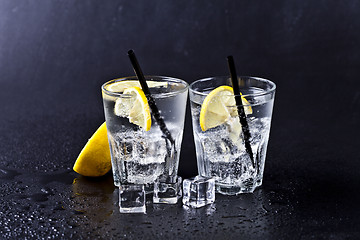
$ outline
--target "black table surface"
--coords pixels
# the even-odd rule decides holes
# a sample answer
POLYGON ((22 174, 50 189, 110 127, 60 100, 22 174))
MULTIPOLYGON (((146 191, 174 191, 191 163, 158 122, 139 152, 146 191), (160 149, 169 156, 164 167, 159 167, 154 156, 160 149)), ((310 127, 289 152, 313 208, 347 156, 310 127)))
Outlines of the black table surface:
MULTIPOLYGON (((38 1, 0 0, 0 187, 0 239, 104 239, 356 239, 360 238, 360 173, 360 140, 360 22, 359 1, 270 1, 261 3, 252 1, 191 1, 185 2, 155 1, 38 1), (134 74, 126 54, 131 47, 135 50, 145 74, 173 76, 184 79, 189 83, 197 79, 211 76, 228 75, 225 56, 233 54, 239 74, 265 77, 274 81, 277 87, 270 138, 265 168, 263 186, 251 194, 228 196, 216 195, 216 203, 199 209, 185 208, 180 202, 175 205, 152 204, 149 198, 146 214, 120 214, 118 206, 118 189, 113 185, 111 173, 99 178, 86 178, 74 172, 72 168, 76 158, 89 137, 104 120, 100 87, 106 80, 134 74)), ((188 103, 178 175, 187 178, 197 174, 195 151, 188 103)))

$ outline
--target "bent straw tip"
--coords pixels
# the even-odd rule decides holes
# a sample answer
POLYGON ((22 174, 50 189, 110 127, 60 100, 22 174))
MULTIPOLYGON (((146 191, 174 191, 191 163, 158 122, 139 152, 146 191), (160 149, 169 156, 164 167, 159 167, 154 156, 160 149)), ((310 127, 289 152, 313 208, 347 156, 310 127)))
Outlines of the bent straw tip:
POLYGON ((129 49, 131 50, 128 50, 128 55, 130 55, 134 54, 134 53, 133 49, 129 49))

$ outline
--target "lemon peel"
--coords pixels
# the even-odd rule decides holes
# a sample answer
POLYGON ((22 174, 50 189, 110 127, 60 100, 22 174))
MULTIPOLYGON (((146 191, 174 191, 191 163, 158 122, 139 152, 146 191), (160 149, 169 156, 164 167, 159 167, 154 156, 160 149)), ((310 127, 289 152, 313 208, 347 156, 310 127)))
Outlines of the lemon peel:
MULTIPOLYGON (((203 102, 200 113, 200 118, 199 120, 202 131, 205 131, 212 128, 216 127, 228 121, 229 117, 233 117, 238 115, 236 107, 236 104, 234 96, 233 88, 229 86, 219 86, 210 92, 206 97, 203 102)), ((252 114, 252 109, 249 102, 242 95, 241 99, 245 110, 245 114, 252 114)))
POLYGON ((115 115, 122 117, 127 117, 131 123, 139 126, 145 130, 145 131, 149 131, 151 127, 151 114, 149 105, 146 97, 142 89, 138 87, 129 87, 123 91, 124 96, 118 98, 115 104, 114 111, 115 115))
POLYGON ((76 172, 84 176, 93 177, 97 177, 102 176, 109 172, 111 168, 111 163, 110 150, 107 135, 106 123, 104 122, 96 131, 88 141, 80 153, 74 164, 73 169, 76 172))

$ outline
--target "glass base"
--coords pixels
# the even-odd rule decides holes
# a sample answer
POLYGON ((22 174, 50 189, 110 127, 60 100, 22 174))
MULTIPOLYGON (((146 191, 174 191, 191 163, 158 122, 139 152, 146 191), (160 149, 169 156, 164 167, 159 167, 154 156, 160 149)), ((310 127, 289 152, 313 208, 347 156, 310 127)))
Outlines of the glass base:
POLYGON ((219 193, 225 195, 236 195, 246 193, 253 193, 256 188, 261 186, 262 184, 262 180, 260 180, 254 181, 253 179, 249 179, 245 181, 240 185, 232 185, 219 183, 217 182, 215 187, 216 193, 219 193))
POLYGON ((176 182, 172 183, 167 182, 157 181, 154 184, 154 188, 153 203, 175 204, 177 203, 179 198, 181 198, 182 194, 181 187, 182 182, 182 178, 179 176, 177 177, 176 178, 176 182))
POLYGON ((179 198, 177 197, 154 197, 153 199, 153 203, 157 203, 170 204, 175 204, 177 203, 179 198))
POLYGON ((152 194, 154 190, 154 184, 152 183, 148 183, 150 184, 144 184, 144 189, 146 194, 152 194))
POLYGON ((119 180, 115 180, 114 178, 114 183, 115 187, 120 187, 120 181, 119 180))
MULTIPOLYGON (((154 189, 154 184, 152 183, 148 183, 150 184, 144 184, 145 193, 148 194, 152 194, 154 189)), ((114 181, 115 188, 116 187, 118 187, 119 188, 121 184, 120 185, 120 181, 114 181)))

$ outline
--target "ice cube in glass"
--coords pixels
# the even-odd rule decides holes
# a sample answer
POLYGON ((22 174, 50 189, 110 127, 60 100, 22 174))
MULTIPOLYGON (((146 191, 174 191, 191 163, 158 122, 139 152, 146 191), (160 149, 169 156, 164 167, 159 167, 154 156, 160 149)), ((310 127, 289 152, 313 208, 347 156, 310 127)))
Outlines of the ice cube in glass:
POLYGON ((169 181, 158 179, 154 184, 154 188, 153 203, 159 203, 176 204, 179 198, 181 198, 182 194, 181 189, 182 178, 179 176, 177 176, 174 181, 169 181))

